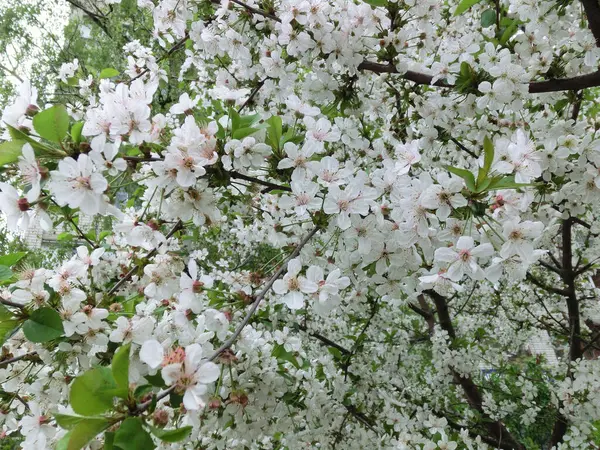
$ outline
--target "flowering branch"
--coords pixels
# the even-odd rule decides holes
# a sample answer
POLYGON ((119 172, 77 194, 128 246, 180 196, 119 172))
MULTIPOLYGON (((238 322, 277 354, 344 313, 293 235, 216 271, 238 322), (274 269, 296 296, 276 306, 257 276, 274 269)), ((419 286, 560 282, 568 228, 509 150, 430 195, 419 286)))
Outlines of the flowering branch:
MULTIPOLYGON (((453 374, 453 378, 456 383, 462 387, 468 402, 471 407, 479 412, 486 420, 486 426, 489 433, 493 436, 496 441, 498 446, 502 448, 508 448, 524 450, 523 445, 516 441, 516 440, 501 421, 493 421, 486 413, 483 407, 483 398, 478 388, 469 376, 465 376, 450 368, 453 374)), ((451 342, 456 339, 456 335, 449 312, 446 298, 431 289, 424 292, 434 301, 438 315, 438 319, 440 327, 447 332, 451 342)))
POLYGON ((311 232, 307 234, 303 240, 299 243, 295 249, 284 261, 279 268, 266 283, 266 284, 256 297, 250 309, 242 321, 229 339, 220 347, 214 352, 208 360, 213 361, 222 353, 231 347, 250 320, 256 311, 265 295, 269 292, 272 286, 275 282, 282 274, 286 268, 289 261, 298 256, 303 247, 306 245, 319 229, 317 226, 311 232))
POLYGON ((25 306, 8 300, 2 299, 0 299, 0 303, 4 305, 13 307, 21 309, 25 308, 23 307, 25 306))
MULTIPOLYGON (((529 83, 529 93, 541 93, 571 90, 579 90, 592 87, 600 86, 600 70, 592 73, 575 77, 542 81, 534 81, 529 83)), ((430 84, 434 76, 412 71, 408 71, 401 75, 404 79, 411 81, 419 85, 423 85, 452 88, 454 86, 448 84, 442 80, 437 80, 434 84, 430 84)), ((365 71, 363 70, 379 73, 384 73, 397 74, 399 72, 395 66, 391 64, 384 64, 368 61, 364 61, 358 66, 358 70, 365 71)))
MULTIPOLYGON (((581 322, 579 306, 579 302, 576 292, 575 280, 577 275, 573 267, 572 238, 572 231, 573 219, 569 217, 563 221, 561 230, 562 240, 562 271, 561 278, 567 287, 565 295, 566 299, 569 322, 569 357, 570 361, 575 361, 583 356, 583 352, 581 334, 581 322)), ((550 443, 550 447, 562 442, 564 435, 566 434, 568 421, 559 413, 555 422, 550 443)), ((568 375, 571 375, 571 369, 569 365, 568 375)))
POLYGON ((17 356, 7 359, 0 361, 0 367, 2 367, 13 363, 24 359, 31 359, 35 357, 39 354, 35 351, 21 355, 17 356))
MULTIPOLYGON (((117 282, 107 293, 108 297, 116 293, 120 287, 130 279, 136 271, 140 265, 136 265, 128 271, 126 275, 117 282)), ((175 232, 182 228, 183 222, 180 220, 178 220, 166 236, 166 240, 173 236, 175 232)), ((157 251, 157 248, 155 248, 146 255, 143 259, 147 259, 155 255, 157 251)))

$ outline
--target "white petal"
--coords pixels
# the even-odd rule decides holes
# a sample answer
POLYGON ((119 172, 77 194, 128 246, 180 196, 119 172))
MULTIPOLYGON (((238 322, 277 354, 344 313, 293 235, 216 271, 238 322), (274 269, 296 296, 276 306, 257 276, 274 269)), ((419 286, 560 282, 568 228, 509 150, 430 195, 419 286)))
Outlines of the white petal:
POLYGON ((164 350, 162 346, 158 341, 154 340, 150 340, 145 342, 142 346, 139 354, 141 361, 145 363, 153 369, 159 367, 163 360, 164 350))

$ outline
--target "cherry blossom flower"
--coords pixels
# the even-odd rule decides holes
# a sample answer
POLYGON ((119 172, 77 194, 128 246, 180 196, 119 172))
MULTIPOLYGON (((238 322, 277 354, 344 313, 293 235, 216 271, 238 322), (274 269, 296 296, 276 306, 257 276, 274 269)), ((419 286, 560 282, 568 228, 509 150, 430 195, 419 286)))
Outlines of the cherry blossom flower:
POLYGON ((304 294, 311 294, 317 292, 318 288, 317 284, 303 276, 299 275, 302 269, 302 265, 299 259, 295 258, 289 261, 286 274, 282 279, 276 280, 273 286, 274 292, 283 296, 281 300, 286 306, 292 310, 301 309, 304 305, 304 294))
POLYGON ((435 260, 443 263, 447 263, 447 270, 448 278, 453 281, 460 281, 466 273, 472 278, 478 280, 484 278, 484 273, 477 263, 477 258, 482 257, 487 257, 493 255, 493 248, 491 244, 487 243, 476 246, 472 237, 468 236, 462 236, 457 242, 455 246, 456 250, 449 248, 440 248, 435 251, 435 260))
POLYGON ((78 208, 86 214, 91 215, 106 213, 107 209, 103 194, 108 187, 108 183, 101 173, 94 170, 94 166, 91 159, 86 155, 79 155, 77 161, 70 157, 64 159, 59 162, 58 170, 51 172, 51 180, 49 184, 49 188, 56 197, 57 203, 61 205, 67 205, 73 208, 78 208))

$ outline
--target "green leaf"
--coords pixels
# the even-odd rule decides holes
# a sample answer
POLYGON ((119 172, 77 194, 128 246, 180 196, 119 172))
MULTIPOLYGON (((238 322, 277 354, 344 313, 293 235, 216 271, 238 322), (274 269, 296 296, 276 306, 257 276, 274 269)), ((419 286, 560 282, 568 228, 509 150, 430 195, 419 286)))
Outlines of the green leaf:
POLYGON ((74 236, 69 232, 65 231, 57 235, 56 238, 57 241, 69 241, 74 239, 74 236))
POLYGON ((105 79, 115 77, 119 75, 120 73, 119 71, 113 68, 104 68, 100 73, 99 78, 101 79, 105 79))
POLYGON ((76 378, 71 387, 70 394, 70 403, 76 413, 85 416, 90 416, 100 414, 113 407, 113 393, 117 386, 111 371, 108 367, 97 367, 86 372, 82 375, 76 378))
POLYGON ((298 369, 300 368, 300 365, 294 355, 294 354, 286 350, 283 345, 277 344, 273 347, 272 355, 281 361, 288 361, 298 369))
POLYGON ((15 265, 16 264, 28 254, 27 252, 17 252, 9 254, 1 256, 0 257, 0 265, 11 267, 15 265))
POLYGON ((63 157, 68 155, 62 150, 53 148, 46 145, 42 143, 37 141, 22 131, 11 126, 7 124, 5 124, 13 140, 18 140, 28 142, 36 152, 35 151, 36 155, 41 156, 63 157))
POLYGON ((478 187, 487 177, 491 168, 494 158, 494 148, 493 143, 487 135, 484 139, 483 147, 484 149, 484 162, 483 166, 479 170, 477 180, 477 185, 478 187))
POLYGON ((69 116, 66 109, 63 105, 57 105, 40 112, 33 117, 33 125, 36 132, 44 139, 54 142, 59 143, 66 137, 69 127, 69 116))
POLYGON ((480 182, 478 182, 477 187, 475 192, 478 193, 485 191, 490 185, 492 181, 492 179, 490 178, 485 178, 480 182))
POLYGON ((235 109, 234 109, 230 107, 229 110, 228 114, 231 121, 231 129, 232 133, 239 128, 240 128, 240 116, 235 109))
POLYGON ((245 128, 250 127, 261 119, 259 114, 252 114, 254 115, 239 116, 239 119, 238 128, 245 128))
POLYGON ((476 188, 474 175, 470 171, 463 169, 458 168, 451 166, 444 166, 448 171, 462 178, 465 182, 467 188, 473 192, 475 192, 476 188))
POLYGON ((270 145, 273 149, 279 149, 281 139, 283 134, 282 125, 282 121, 281 117, 277 116, 272 116, 266 121, 267 125, 267 140, 270 145))
POLYGON ((2 166, 13 163, 18 161, 18 158, 21 154, 23 145, 27 142, 21 140, 15 140, 11 141, 7 141, 0 144, 0 166, 2 166))
POLYGON ((95 437, 110 426, 110 422, 103 418, 94 418, 92 419, 88 418, 77 424, 70 433, 67 450, 79 450, 83 448, 95 437))
POLYGON ((20 324, 19 320, 15 318, 8 308, 1 304, 0 305, 0 346, 3 345, 6 339, 15 328, 20 324))
POLYGON ((10 268, 4 265, 0 265, 0 282, 8 280, 12 278, 13 274, 13 273, 10 269, 10 268))
POLYGON ((79 121, 75 123, 74 123, 72 127, 71 128, 71 137, 74 143, 80 143, 81 141, 81 136, 84 123, 83 121, 79 121))
POLYGON ((113 432, 106 432, 104 436, 104 450, 113 450, 114 448, 114 443, 115 433, 113 432))
POLYGON ((72 432, 70 431, 64 435, 57 443, 55 447, 55 450, 68 450, 68 443, 72 434, 72 432))
POLYGON ((537 185, 534 183, 518 183, 514 181, 514 175, 510 175, 501 178, 495 177, 492 182, 488 188, 488 190, 505 189, 516 189, 524 187, 531 187, 537 185))
POLYGON ((495 10, 490 8, 490 9, 485 10, 482 14, 481 19, 481 23, 482 27, 486 28, 495 24, 496 22, 496 12, 495 10))
POLYGON ((508 41, 515 33, 518 29, 519 24, 519 20, 518 19, 514 19, 510 25, 505 29, 500 39, 500 44, 505 45, 508 41))
POLYGON ((137 386, 134 391, 133 395, 135 399, 140 399, 153 390, 153 386, 149 384, 144 384, 146 385, 137 386))
POLYGON ((388 1, 386 0, 362 0, 366 3, 372 6, 377 7, 384 7, 388 5, 388 1))
POLYGON ((131 344, 127 344, 120 347, 115 353, 112 362, 112 373, 118 387, 118 388, 122 389, 129 390, 129 383, 128 379, 129 373, 129 362, 130 350, 131 344))
POLYGON ((152 386, 162 388, 166 386, 166 385, 163 378, 162 379, 161 372, 159 371, 154 375, 147 375, 143 377, 152 385, 152 386))
POLYGON ((27 252, 17 252, 9 254, 1 256, 0 257, 0 265, 11 267, 15 265, 16 264, 28 254, 27 252))
POLYGON ((242 139, 253 134, 258 131, 259 131, 259 129, 250 127, 245 127, 247 128, 240 128, 234 131, 232 135, 233 140, 234 139, 242 139))
POLYGON ((457 16, 463 13, 473 6, 482 1, 483 0, 462 0, 458 5, 455 11, 454 16, 457 16))
POLYGON ((76 425, 89 418, 82 416, 75 416, 66 414, 56 413, 54 415, 56 422, 60 427, 64 429, 69 430, 73 429, 76 425))
POLYGON ((121 425, 115 434, 114 445, 122 450, 153 450, 155 445, 149 433, 144 430, 142 420, 139 418, 128 417, 121 425))
POLYGON ((44 307, 34 311, 24 323, 23 327, 23 331, 27 339, 32 342, 41 343, 56 339, 64 334, 63 324, 59 313, 53 309, 48 307, 44 307))
POLYGON ((167 430, 158 428, 151 426, 150 430, 152 434, 163 441, 171 443, 180 441, 188 437, 192 430, 192 426, 187 426, 177 429, 167 430))

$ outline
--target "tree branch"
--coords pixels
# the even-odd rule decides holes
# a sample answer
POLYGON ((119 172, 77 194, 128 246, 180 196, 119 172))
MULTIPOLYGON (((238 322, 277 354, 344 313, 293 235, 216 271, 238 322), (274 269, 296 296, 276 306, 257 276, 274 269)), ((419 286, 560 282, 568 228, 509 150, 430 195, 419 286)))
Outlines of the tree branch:
MULTIPOLYGON (((592 87, 600 86, 600 70, 589 74, 569 78, 540 81, 534 81, 529 83, 529 93, 541 93, 562 91, 569 90, 579 90, 592 87)), ((453 86, 448 84, 442 80, 438 80, 431 85, 432 75, 412 71, 408 71, 401 76, 405 79, 414 82, 419 85, 424 85, 453 88, 453 86)), ((384 64, 368 61, 364 61, 358 66, 358 70, 364 71, 365 70, 377 73, 388 73, 395 74, 399 73, 395 66, 391 64, 384 64)))
MULTIPOLYGON (((574 220, 570 217, 563 221, 561 232, 562 242, 562 279, 567 287, 566 298, 569 323, 569 357, 570 361, 575 361, 583 356, 583 352, 581 334, 581 322, 579 306, 579 301, 577 297, 575 282, 576 274, 573 268, 572 239, 572 227, 574 220)), ((564 416, 559 413, 554 424, 549 446, 553 447, 562 441, 567 430, 568 422, 564 416)), ((569 376, 572 374, 570 365, 568 371, 569 376)))
POLYGON ((77 2, 73 0, 67 0, 67 2, 76 8, 80 10, 90 18, 94 23, 100 27, 109 38, 113 38, 112 37, 101 17, 97 14, 90 11, 77 2))
POLYGON ((286 269, 288 262, 297 256, 303 248, 317 232, 320 229, 316 226, 298 245, 294 251, 288 256, 278 269, 271 277, 263 288, 256 297, 250 309, 242 321, 238 326, 230 338, 213 353, 208 360, 211 361, 215 360, 218 356, 233 345, 242 331, 249 322, 256 311, 262 300, 269 291, 274 283, 282 274, 286 269))
MULTIPOLYGON (((478 388, 469 376, 463 376, 450 367, 455 382, 462 387, 466 398, 470 406, 481 414, 486 420, 485 426, 498 447, 507 446, 514 449, 525 450, 525 447, 516 440, 501 421, 493 421, 485 412, 483 408, 483 398, 478 388)), ((436 307, 440 327, 445 330, 452 341, 456 338, 456 335, 449 312, 446 298, 432 290, 423 291, 432 298, 436 307)))
POLYGON ((255 177, 249 176, 235 171, 228 172, 231 177, 235 179, 239 179, 266 186, 268 189, 261 191, 264 192, 268 192, 272 190, 281 190, 289 192, 292 192, 292 189, 289 187, 280 185, 267 181, 262 180, 255 177))
MULTIPOLYGON (((116 293, 120 287, 130 279, 138 268, 140 265, 136 265, 128 271, 126 275, 117 282, 107 293, 108 297, 116 293)), ((182 228, 183 222, 179 219, 174 226, 169 232, 166 236, 166 240, 172 237, 175 232, 182 228)), ((144 259, 147 259, 155 255, 157 251, 157 247, 145 255, 144 259)))
POLYGON ((564 289, 560 289, 550 286, 545 285, 542 281, 537 278, 530 273, 526 273, 526 279, 530 281, 535 285, 540 288, 548 292, 556 294, 562 296, 566 296, 568 295, 568 291, 564 289))
POLYGON ((600 3, 596 0, 580 0, 583 6, 587 17, 588 22, 588 26, 595 38, 597 47, 600 47, 600 3))
POLYGON ((3 367, 12 363, 25 359, 31 359, 35 357, 37 357, 37 353, 38 352, 34 351, 25 354, 7 359, 0 361, 0 367, 3 367))
POLYGON ((248 106, 253 100, 268 78, 264 78, 266 79, 261 80, 257 85, 251 92, 249 96, 246 100, 240 107, 237 111, 239 113, 238 114, 242 112, 244 108, 248 106))

